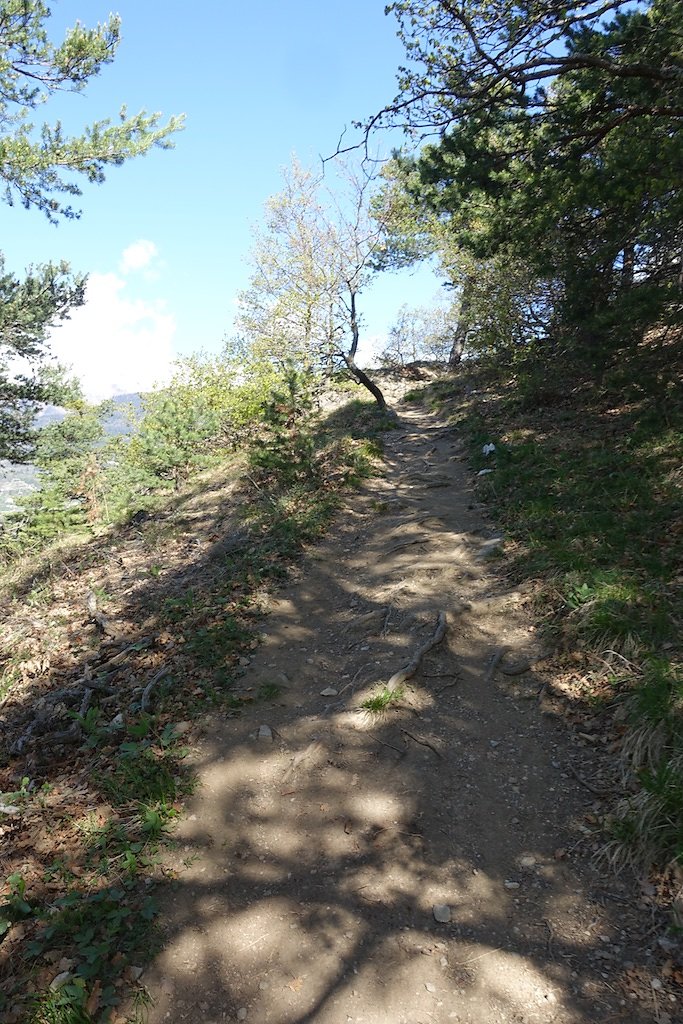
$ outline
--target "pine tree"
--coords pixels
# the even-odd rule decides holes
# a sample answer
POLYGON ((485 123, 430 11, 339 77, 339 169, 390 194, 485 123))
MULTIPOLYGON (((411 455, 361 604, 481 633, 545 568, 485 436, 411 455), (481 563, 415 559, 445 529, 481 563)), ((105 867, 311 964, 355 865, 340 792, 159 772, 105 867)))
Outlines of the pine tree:
MULTIPOLYGON (((80 211, 71 203, 81 195, 80 181, 102 183, 106 169, 148 152, 153 146, 170 147, 173 135, 182 127, 182 118, 172 117, 163 125, 159 114, 141 113, 129 116, 123 107, 117 119, 102 119, 84 127, 80 134, 69 135, 58 122, 33 125, 32 117, 55 93, 78 93, 114 59, 120 42, 120 20, 116 15, 91 30, 77 23, 58 44, 49 39, 50 8, 41 0, 0 0, 0 177, 4 201, 42 212, 50 220, 79 217, 80 211)), ((7 271, 0 253, 0 457, 25 462, 30 456, 35 438, 30 429, 37 403, 66 401, 73 390, 56 367, 49 365, 48 330, 83 301, 85 279, 71 274, 66 263, 29 268, 23 279, 7 271), (24 370, 15 370, 17 359, 22 361, 24 370)))

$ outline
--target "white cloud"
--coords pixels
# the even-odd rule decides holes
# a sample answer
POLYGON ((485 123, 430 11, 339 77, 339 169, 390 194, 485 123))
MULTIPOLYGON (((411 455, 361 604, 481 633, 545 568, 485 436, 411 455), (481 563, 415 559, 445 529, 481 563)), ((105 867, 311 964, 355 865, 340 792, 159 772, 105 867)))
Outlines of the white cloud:
MULTIPOLYGON (((166 383, 171 375, 171 365, 175 357, 173 343, 176 327, 174 316, 167 311, 162 303, 127 298, 126 293, 127 282, 115 273, 93 273, 88 279, 85 304, 73 311, 70 318, 51 333, 51 349, 60 362, 72 366, 74 375, 80 379, 87 397, 90 401, 99 401, 115 395, 151 389, 154 385, 166 383)), ((135 248, 136 242, 124 254, 135 248)))
POLYGON ((142 239, 131 244, 123 251, 119 265, 119 269, 122 274, 126 275, 132 272, 150 268, 150 266, 158 255, 158 250, 154 242, 142 239))

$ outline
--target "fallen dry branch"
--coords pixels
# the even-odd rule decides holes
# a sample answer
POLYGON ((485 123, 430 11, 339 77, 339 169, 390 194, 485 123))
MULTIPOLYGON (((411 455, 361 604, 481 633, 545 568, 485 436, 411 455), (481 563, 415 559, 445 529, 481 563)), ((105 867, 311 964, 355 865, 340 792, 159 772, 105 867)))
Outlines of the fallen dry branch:
POLYGON ((79 723, 75 722, 65 730, 49 734, 50 746, 73 744, 81 743, 83 736, 82 729, 79 723))
POLYGON ((88 686, 85 690, 78 712, 79 717, 84 718, 90 706, 93 693, 93 689, 88 686))
POLYGON ((98 692, 108 696, 114 695, 115 691, 113 687, 109 686, 106 680, 111 678, 117 673, 110 673, 103 677, 95 679, 82 680, 82 682, 87 683, 87 687, 98 692))
POLYGON ((610 795, 610 791, 606 789, 597 788, 580 775, 570 762, 567 767, 571 775, 585 788, 594 795, 600 797, 604 797, 610 795))
POLYGON ((152 691, 157 684, 170 673, 167 668, 163 668, 155 674, 144 689, 141 700, 141 711, 146 712, 151 702, 152 691))
POLYGON ((79 719, 84 719, 90 707, 94 689, 89 683, 82 692, 79 687, 75 689, 63 688, 48 694, 43 698, 43 709, 33 716, 27 727, 19 736, 10 747, 10 755, 19 755, 24 751, 28 743, 39 739, 48 738, 51 745, 78 743, 82 737, 82 726, 80 721, 73 721, 66 730, 53 731, 63 723, 63 719, 55 714, 56 705, 62 704, 67 707, 80 701, 77 712, 70 712, 71 716, 77 715, 79 719))
POLYGON ((97 669, 98 675, 113 667, 120 665, 126 658, 129 654, 138 653, 143 650, 149 648, 154 642, 153 637, 144 637, 131 644, 99 666, 97 669))
POLYGON ((104 634, 116 639, 120 639, 122 634, 116 627, 111 624, 111 620, 97 609, 97 599, 95 594, 89 590, 86 600, 86 606, 91 619, 104 634))
POLYGON ((445 635, 447 624, 446 613, 442 610, 439 614, 435 631, 431 638, 420 647, 411 661, 391 677, 387 684, 387 690, 393 691, 399 688, 416 673, 425 654, 442 641, 445 635))

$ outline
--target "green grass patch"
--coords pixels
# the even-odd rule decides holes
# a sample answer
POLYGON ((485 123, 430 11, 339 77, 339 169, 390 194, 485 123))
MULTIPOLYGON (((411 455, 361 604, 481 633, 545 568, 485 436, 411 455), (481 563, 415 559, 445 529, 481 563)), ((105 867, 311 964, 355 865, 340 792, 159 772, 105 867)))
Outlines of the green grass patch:
POLYGON ((489 369, 471 371, 472 388, 451 419, 467 440, 472 468, 493 470, 477 479, 478 495, 488 503, 509 540, 505 553, 515 579, 534 581, 535 605, 549 641, 559 648, 589 651, 605 664, 601 695, 611 686, 614 699, 627 702, 630 731, 624 743, 625 768, 638 792, 621 810, 614 828, 621 843, 650 857, 683 859, 683 685, 681 681, 683 502, 680 454, 683 449, 683 403, 679 389, 672 389, 664 378, 678 372, 662 364, 640 380, 636 365, 594 379, 567 366, 553 369, 552 400, 547 401, 538 372, 531 380, 525 370, 501 387, 489 369), (496 452, 485 455, 481 448, 492 441, 496 452), (645 829, 654 840, 641 842, 645 829))
POLYGON ((372 713, 380 713, 384 711, 393 704, 398 703, 402 698, 404 694, 403 688, 389 689, 386 686, 381 688, 378 692, 369 697, 360 704, 360 707, 372 713))

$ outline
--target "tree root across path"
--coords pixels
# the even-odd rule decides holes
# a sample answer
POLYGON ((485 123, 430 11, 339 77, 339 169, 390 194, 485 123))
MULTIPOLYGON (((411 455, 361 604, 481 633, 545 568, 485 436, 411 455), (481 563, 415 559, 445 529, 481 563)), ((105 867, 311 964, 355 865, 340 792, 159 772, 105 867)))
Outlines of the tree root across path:
POLYGON ((485 682, 490 682, 496 671, 511 677, 521 675, 531 670, 535 665, 544 660, 549 656, 549 652, 544 652, 533 658, 526 659, 516 664, 507 666, 503 664, 503 660, 511 648, 503 646, 494 653, 489 663, 485 676, 485 682))
POLYGON ((392 676, 387 683, 387 691, 393 691, 398 689, 416 673, 425 654, 442 641, 445 635, 447 626, 447 617, 445 611, 441 611, 438 617, 436 629, 431 638, 420 647, 410 662, 392 676))

